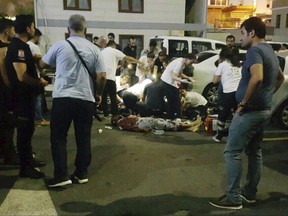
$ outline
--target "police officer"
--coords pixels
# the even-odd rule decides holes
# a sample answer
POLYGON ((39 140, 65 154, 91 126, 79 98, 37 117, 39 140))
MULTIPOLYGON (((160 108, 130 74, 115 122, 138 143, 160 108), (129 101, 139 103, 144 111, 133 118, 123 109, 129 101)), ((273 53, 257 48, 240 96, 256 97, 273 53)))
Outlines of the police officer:
POLYGON ((16 36, 11 39, 11 43, 9 44, 6 56, 6 69, 9 80, 9 84, 11 99, 10 103, 13 103, 13 111, 15 115, 17 131, 17 148, 20 161, 20 169, 19 176, 24 178, 28 177, 34 179, 38 179, 44 177, 44 173, 37 170, 33 167, 45 166, 45 162, 36 160, 32 154, 32 147, 31 142, 34 131, 35 106, 36 96, 40 89, 48 84, 46 80, 38 78, 36 69, 32 54, 27 41, 31 39, 34 35, 35 30, 34 21, 34 17, 30 15, 17 15, 14 24, 16 36))

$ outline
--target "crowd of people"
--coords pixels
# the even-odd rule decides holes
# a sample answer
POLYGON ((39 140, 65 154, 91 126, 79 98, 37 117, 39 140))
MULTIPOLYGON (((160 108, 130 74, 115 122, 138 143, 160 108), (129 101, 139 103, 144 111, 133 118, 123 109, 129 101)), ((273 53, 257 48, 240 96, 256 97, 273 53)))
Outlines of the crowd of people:
MULTIPOLYGON (((4 163, 20 164, 19 177, 37 179, 42 178, 46 175, 34 167, 45 166, 45 162, 35 158, 32 145, 35 122, 46 122, 41 112, 43 93, 43 89, 48 83, 41 74, 42 69, 48 67, 56 67, 56 77, 54 85, 50 123, 50 135, 52 155, 54 166, 54 176, 47 183, 48 188, 69 185, 74 181, 80 184, 88 183, 88 168, 91 162, 91 130, 94 116, 101 105, 105 118, 111 118, 113 124, 127 130, 147 132, 153 130, 180 130, 197 131, 206 113, 207 100, 195 92, 186 90, 193 85, 193 78, 185 74, 183 69, 191 67, 198 59, 192 52, 181 58, 167 59, 165 48, 160 49, 155 41, 151 40, 148 48, 142 51, 140 59, 136 59, 136 39, 131 37, 127 46, 122 50, 121 46, 115 42, 115 36, 112 32, 107 36, 94 37, 94 45, 85 38, 86 30, 86 19, 81 15, 76 14, 69 18, 69 38, 55 43, 43 57, 37 46, 41 33, 34 25, 34 18, 29 15, 18 15, 14 22, 3 17, 0 21, 0 70, 1 74, 0 85, 1 90, 0 99, 0 136, 1 152, 4 157, 4 163), (73 120, 77 150, 74 173, 70 177, 67 162, 67 133, 73 120), (17 131, 17 154, 14 147, 13 137, 15 127, 17 131), (193 122, 184 123, 179 120, 184 115, 193 122), (132 81, 131 70, 135 72, 136 79, 132 81), (124 67, 131 63, 133 67, 124 67)), ((219 83, 219 105, 218 130, 213 139, 218 142, 222 140, 225 123, 232 108, 235 112, 230 128, 224 155, 227 165, 227 189, 225 195, 209 202, 215 207, 230 209, 242 209, 242 201, 255 202, 260 175, 262 156, 260 144, 263 136, 263 129, 270 117, 272 95, 280 86, 284 79, 278 60, 272 48, 265 43, 265 25, 259 18, 253 17, 246 20, 241 26, 242 46, 248 48, 246 60, 241 68, 237 55, 238 51, 233 44, 235 37, 227 36, 227 47, 221 50, 217 67, 213 79, 213 83, 219 83), (241 191, 240 185, 241 173, 241 154, 245 148, 248 156, 248 169, 247 182, 241 191)))

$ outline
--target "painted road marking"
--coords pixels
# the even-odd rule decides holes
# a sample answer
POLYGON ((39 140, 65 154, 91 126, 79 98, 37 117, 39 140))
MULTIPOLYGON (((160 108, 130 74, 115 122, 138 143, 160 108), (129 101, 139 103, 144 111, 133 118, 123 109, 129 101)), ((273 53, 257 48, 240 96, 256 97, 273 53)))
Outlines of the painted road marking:
MULTIPOLYGON (((23 215, 48 216, 46 215, 53 216, 58 214, 54 206, 51 198, 48 191, 44 189, 45 186, 39 190, 38 189, 34 190, 16 189, 17 188, 23 188, 23 181, 25 185, 24 179, 18 179, 12 188, 7 195, 6 198, 0 207, 0 215, 3 216, 10 215, 8 216, 15 215, 23 215)), ((30 182, 26 185, 31 184, 30 182)))
POLYGON ((279 141, 288 140, 288 137, 281 137, 277 138, 264 138, 263 141, 279 141))

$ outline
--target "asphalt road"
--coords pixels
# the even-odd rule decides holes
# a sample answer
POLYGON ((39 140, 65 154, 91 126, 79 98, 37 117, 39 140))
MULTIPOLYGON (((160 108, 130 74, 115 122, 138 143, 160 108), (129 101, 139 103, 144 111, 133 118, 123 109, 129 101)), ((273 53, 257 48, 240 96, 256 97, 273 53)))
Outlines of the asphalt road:
MULTIPOLYGON (((160 136, 152 133, 139 133, 122 131, 116 128, 105 128, 110 125, 108 119, 100 123, 95 120, 93 125, 92 142, 92 163, 89 170, 89 182, 83 186, 74 184, 65 188, 51 190, 47 190, 45 180, 18 179, 18 169, 0 166, 0 215, 92 215, 100 216, 104 215, 123 216, 151 216, 174 215, 180 216, 209 215, 288 215, 288 131, 281 130, 270 124, 265 133, 265 139, 263 145, 264 163, 262 176, 257 197, 258 201, 255 205, 244 205, 243 209, 234 211, 220 210, 209 205, 209 199, 223 195, 225 188, 225 177, 223 153, 225 142, 217 143, 211 140, 211 136, 206 134, 202 127, 198 133, 188 132, 166 132, 160 136), (103 132, 99 134, 98 130, 102 128, 103 132)), ((40 169, 48 176, 52 177, 53 169, 49 139, 49 127, 37 127, 33 139, 33 145, 39 159, 45 160, 48 165, 40 169)), ((68 136, 68 161, 70 173, 74 172, 74 160, 76 149, 73 127, 71 127, 68 136)), ((243 155, 243 181, 247 163, 246 158, 243 155)))

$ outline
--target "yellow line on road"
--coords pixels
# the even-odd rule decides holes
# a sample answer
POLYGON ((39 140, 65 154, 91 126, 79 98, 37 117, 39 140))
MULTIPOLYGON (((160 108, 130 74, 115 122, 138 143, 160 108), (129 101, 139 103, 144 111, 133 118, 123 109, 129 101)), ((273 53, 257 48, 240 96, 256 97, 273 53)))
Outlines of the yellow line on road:
POLYGON ((263 141, 277 141, 288 140, 288 137, 283 137, 279 138, 264 138, 263 141))

